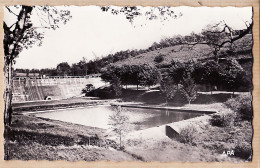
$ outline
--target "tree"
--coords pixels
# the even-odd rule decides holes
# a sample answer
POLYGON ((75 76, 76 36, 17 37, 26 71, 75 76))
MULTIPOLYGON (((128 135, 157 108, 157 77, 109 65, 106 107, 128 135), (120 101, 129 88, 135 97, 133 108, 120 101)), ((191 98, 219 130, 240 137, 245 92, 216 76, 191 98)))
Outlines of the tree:
POLYGON ((193 71, 193 67, 194 63, 190 61, 191 62, 183 63, 178 61, 174 61, 174 59, 171 63, 169 70, 169 75, 172 79, 174 83, 178 85, 179 84, 182 82, 184 76, 188 74, 186 73, 191 73, 193 71))
POLYGON ((227 45, 231 45, 236 41, 240 39, 251 32, 252 30, 252 24, 253 26, 252 20, 249 22, 245 22, 246 29, 239 31, 233 29, 223 21, 222 21, 217 24, 212 25, 208 25, 201 33, 196 35, 194 34, 190 35, 193 37, 191 39, 187 39, 183 41, 182 40, 182 44, 186 44, 190 46, 194 46, 198 44, 204 44, 209 46, 212 48, 212 52, 214 56, 217 63, 219 62, 219 53, 220 49, 227 45))
POLYGON ((137 87, 137 91, 138 89, 139 84, 140 86, 140 80, 142 77, 143 76, 139 75, 140 71, 140 66, 138 65, 130 65, 130 82, 129 84, 138 86, 137 87))
POLYGON ((84 76, 85 74, 81 68, 78 64, 74 63, 73 65, 72 63, 71 70, 71 75, 74 76, 84 76))
POLYGON ((120 73, 120 77, 122 84, 126 86, 126 90, 127 89, 127 85, 130 84, 131 80, 131 76, 130 71, 131 73, 131 67, 128 65, 123 65, 121 68, 120 73))
POLYGON ((87 75, 88 67, 86 60, 87 59, 83 57, 82 60, 81 59, 78 63, 72 64, 71 70, 71 74, 75 76, 83 76, 87 75))
POLYGON ((121 96, 122 92, 121 83, 120 78, 114 75, 113 74, 111 84, 112 88, 115 93, 116 97, 121 96))
POLYGON ((15 22, 11 24, 4 21, 3 25, 4 31, 4 64, 5 82, 4 99, 5 103, 4 114, 4 122, 5 126, 9 126, 11 124, 12 108, 11 104, 12 102, 12 88, 13 66, 14 60, 25 47, 27 49, 35 45, 41 46, 44 33, 43 29, 51 29, 55 30, 61 23, 66 24, 69 20, 71 18, 69 10, 59 10, 55 7, 41 6, 11 6, 13 7, 6 6, 5 9, 6 10, 5 15, 11 15, 15 18, 15 22), (33 24, 32 19, 33 14, 39 16, 39 26, 33 24))
POLYGON ((183 95, 184 95, 187 100, 189 104, 197 98, 197 87, 194 81, 191 77, 190 73, 188 73, 187 76, 186 76, 183 78, 182 87, 181 91, 183 95))
POLYGON ((244 78, 246 74, 244 70, 240 64, 234 59, 228 59, 226 63, 224 65, 223 71, 221 75, 222 75, 222 83, 224 84, 225 88, 233 92, 233 96, 234 94, 234 92, 240 87, 244 85, 246 81, 245 82, 244 78))
POLYGON ((221 75, 222 69, 220 65, 214 61, 213 60, 209 60, 204 63, 196 63, 194 67, 194 71, 192 72, 192 76, 196 83, 199 84, 210 84, 211 89, 211 93, 212 95, 213 87, 215 86, 219 86, 219 85, 221 82, 221 75))
POLYGON ((112 65, 108 65, 107 67, 101 70, 101 79, 105 81, 105 82, 109 82, 112 83, 113 81, 113 76, 116 76, 120 78, 121 80, 120 76, 121 77, 120 67, 112 65))
POLYGON ((57 71, 58 75, 65 76, 69 75, 71 71, 71 69, 70 65, 66 62, 63 62, 58 64, 56 70, 57 68, 57 71))
POLYGON ((151 87, 149 86, 154 85, 158 83, 159 83, 160 79, 161 79, 161 75, 157 68, 152 66, 148 64, 141 64, 143 65, 139 65, 140 69, 139 67, 138 80, 141 85, 151 87))
POLYGON ((129 126, 129 117, 123 113, 122 107, 120 106, 116 106, 116 107, 113 114, 109 116, 109 124, 111 127, 112 131, 113 131, 118 135, 120 144, 120 148, 122 148, 122 139, 124 135, 128 132, 129 126))
POLYGON ((105 7, 101 7, 101 10, 105 12, 110 12, 115 15, 121 14, 125 15, 126 19, 131 23, 139 16, 145 16, 147 20, 158 20, 163 21, 171 19, 175 19, 182 16, 182 13, 176 14, 175 13, 171 7, 164 6, 154 7, 150 7, 145 11, 141 11, 140 8, 142 7, 119 7, 103 6, 105 7))
POLYGON ((174 84, 173 80, 171 78, 167 77, 168 78, 164 78, 160 83, 160 90, 162 93, 164 97, 166 102, 166 106, 168 106, 168 100, 172 99, 175 95, 176 91, 178 90, 178 88, 176 84, 174 84))

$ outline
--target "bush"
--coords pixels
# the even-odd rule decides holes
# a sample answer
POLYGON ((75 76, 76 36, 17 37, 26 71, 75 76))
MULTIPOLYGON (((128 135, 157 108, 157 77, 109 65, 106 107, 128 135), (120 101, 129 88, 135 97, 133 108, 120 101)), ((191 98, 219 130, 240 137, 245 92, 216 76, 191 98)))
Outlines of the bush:
POLYGON ((196 135, 195 137, 197 131, 196 128, 195 128, 191 126, 187 126, 187 127, 182 128, 179 134, 180 134, 180 142, 185 143, 186 143, 190 144, 195 145, 196 137, 196 135))
POLYGON ((243 143, 240 143, 236 145, 234 151, 235 151, 234 155, 235 153, 235 156, 246 160, 251 161, 252 149, 250 144, 245 142, 241 142, 243 143))
POLYGON ((235 114, 216 114, 212 116, 210 120, 209 120, 211 125, 213 126, 222 127, 230 126, 233 121, 234 115, 235 114))
POLYGON ((99 97, 101 99, 109 99, 114 98, 116 97, 115 93, 111 87, 103 87, 105 88, 100 88, 92 90, 93 91, 88 92, 85 94, 86 96, 95 97, 99 97))
POLYGON ((160 63, 164 60, 164 56, 161 54, 156 56, 155 55, 154 62, 159 63, 160 63))
POLYGON ((228 108, 232 109, 237 115, 237 119, 240 120, 246 120, 251 121, 253 116, 252 105, 252 100, 251 96, 245 95, 244 95, 237 96, 239 97, 229 99, 225 104, 228 108))

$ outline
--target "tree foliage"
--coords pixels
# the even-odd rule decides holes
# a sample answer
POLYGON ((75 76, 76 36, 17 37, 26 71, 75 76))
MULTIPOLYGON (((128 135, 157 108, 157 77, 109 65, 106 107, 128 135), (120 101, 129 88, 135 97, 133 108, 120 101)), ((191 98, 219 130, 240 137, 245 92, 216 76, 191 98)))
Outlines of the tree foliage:
POLYGON ((222 77, 222 83, 224 84, 225 88, 229 90, 234 92, 234 91, 239 89, 239 88, 244 86, 248 84, 246 80, 244 80, 244 78, 246 75, 245 71, 244 70, 240 64, 234 59, 228 59, 226 63, 223 68, 222 77))
POLYGON ((219 64, 212 60, 210 60, 203 63, 198 62, 194 67, 194 71, 192 72, 192 76, 196 83, 199 84, 210 84, 211 88, 211 92, 212 91, 214 86, 218 86, 221 84, 222 78, 222 68, 219 64))
POLYGON ((112 131, 116 133, 119 138, 120 146, 121 149, 122 147, 122 139, 126 134, 129 130, 129 117, 125 114, 124 113, 121 106, 116 106, 113 114, 109 116, 109 124, 111 127, 112 131))
POLYGON ((52 29, 54 30, 58 28, 60 24, 66 24, 69 20, 71 18, 69 10, 59 10, 55 7, 43 6, 5 6, 6 14, 13 18, 14 23, 10 23, 5 20, 3 24, 4 32, 4 57, 5 65, 4 63, 5 81, 5 91, 4 95, 5 105, 4 116, 5 126, 11 125, 12 107, 11 105, 12 101, 12 88, 13 66, 14 60, 24 48, 27 49, 35 45, 41 45, 44 33, 43 29, 52 29), (39 25, 34 24, 32 15, 38 15, 38 21, 39 25))
POLYGON ((124 65, 119 67, 119 66, 110 65, 102 71, 101 76, 102 79, 107 82, 113 83, 113 76, 117 76, 124 85, 138 85, 149 86, 154 85, 159 82, 160 76, 160 74, 158 70, 154 67, 147 64, 144 64, 140 65, 124 65))
POLYGON ((175 95, 176 91, 178 90, 178 86, 175 84, 174 83, 172 79, 168 77, 167 77, 163 79, 162 79, 160 83, 160 90, 162 93, 166 101, 166 105, 168 104, 168 100, 172 99, 175 95))
POLYGON ((159 63, 163 62, 164 60, 164 55, 160 54, 156 56, 155 55, 154 62, 159 63))
POLYGON ((175 84, 181 84, 183 80, 183 77, 188 75, 188 73, 192 73, 194 71, 194 67, 196 63, 194 61, 184 62, 186 63, 182 62, 172 60, 171 64, 169 68, 169 75, 172 79, 175 84))
POLYGON ((34 45, 41 45, 44 33, 43 29, 51 29, 55 30, 55 29, 59 28, 60 24, 65 24, 71 19, 70 11, 66 10, 58 10, 57 8, 48 6, 9 6, 11 7, 6 6, 5 8, 7 11, 7 15, 12 15, 15 19, 15 23, 8 23, 4 20, 4 48, 6 64, 12 61, 24 48, 28 49, 34 45), (40 16, 38 18, 39 25, 34 25, 32 18, 32 14, 40 16))
POLYGON ((65 76, 69 75, 70 73, 71 66, 70 68, 70 66, 67 62, 63 62, 58 64, 56 70, 57 68, 58 75, 65 76))
POLYGON ((175 19, 182 16, 182 13, 176 14, 173 9, 173 8, 165 6, 151 7, 145 9, 147 10, 141 10, 141 7, 137 6, 129 7, 131 6, 122 7, 104 6, 105 7, 101 7, 101 10, 105 12, 110 12, 115 15, 117 15, 121 14, 125 16, 127 20, 131 23, 137 18, 141 16, 145 16, 146 20, 156 20, 165 21, 171 19, 175 19))
POLYGON ((187 100, 189 104, 197 98, 197 86, 194 81, 191 77, 190 73, 187 74, 187 75, 183 77, 182 87, 181 91, 183 95, 184 95, 187 100))
POLYGON ((212 48, 212 52, 215 56, 215 60, 218 64, 219 58, 219 53, 220 49, 227 45, 231 45, 236 41, 240 39, 251 32, 252 30, 252 19, 251 22, 245 22, 246 29, 239 31, 235 30, 223 21, 219 22, 218 24, 210 25, 203 29, 201 33, 196 35, 194 33, 192 36, 192 41, 188 40, 184 42, 183 43, 183 44, 187 44, 191 46, 194 46, 198 44, 205 44, 211 47, 212 48))
POLYGON ((121 95, 122 93, 121 82, 119 78, 120 77, 118 77, 114 75, 112 76, 112 80, 111 84, 112 88, 115 93, 116 97, 122 96, 121 95))

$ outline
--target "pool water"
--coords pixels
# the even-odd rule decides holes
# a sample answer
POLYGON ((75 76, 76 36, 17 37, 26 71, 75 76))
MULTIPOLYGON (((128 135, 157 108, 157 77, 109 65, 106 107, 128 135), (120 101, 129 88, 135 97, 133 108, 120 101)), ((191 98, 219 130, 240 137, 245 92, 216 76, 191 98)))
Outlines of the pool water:
MULTIPOLYGON (((44 112, 36 113, 35 116, 40 117, 57 120, 78 124, 95 127, 106 129, 110 128, 109 121, 109 117, 115 112, 115 107, 109 106, 95 106, 91 107, 73 109, 69 109, 59 110, 51 112, 44 112)), ((149 128, 166 124, 183 120, 196 117, 203 115, 202 113, 186 112, 179 112, 162 110, 150 109, 134 108, 122 107, 123 113, 129 117, 129 125, 131 125, 131 129, 135 130, 139 130, 149 128)))

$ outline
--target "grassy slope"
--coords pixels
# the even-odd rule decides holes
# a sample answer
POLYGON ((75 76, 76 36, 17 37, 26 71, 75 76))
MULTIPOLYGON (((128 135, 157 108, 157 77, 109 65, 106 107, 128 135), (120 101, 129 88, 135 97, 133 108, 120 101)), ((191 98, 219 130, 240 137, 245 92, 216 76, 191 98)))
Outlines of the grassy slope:
MULTIPOLYGON (((183 62, 185 62, 192 59, 196 60, 201 59, 206 59, 211 58, 213 57, 212 50, 209 46, 205 45, 197 45, 192 49, 190 49, 186 46, 182 46, 178 45, 180 46, 176 46, 168 47, 164 48, 138 55, 138 56, 127 58, 129 59, 122 60, 115 63, 113 64, 120 66, 124 64, 142 64, 147 63, 154 64, 154 57, 160 54, 166 55, 164 57, 164 61, 159 64, 168 64, 173 60, 177 60, 183 62)), ((247 35, 242 38, 234 42, 234 46, 233 51, 236 52, 242 51, 249 50, 252 48, 252 35, 247 35)), ((252 57, 248 54, 244 54, 238 53, 240 54, 236 54, 236 58, 247 57, 252 57)), ((224 47, 223 47, 221 51, 225 51, 230 47, 226 46, 224 47)))
MULTIPOLYGON (((181 162, 189 161, 193 162, 204 161, 210 162, 215 161, 221 161, 243 162, 248 158, 241 158, 241 154, 237 147, 239 146, 243 146, 243 150, 251 151, 252 129, 251 124, 247 121, 242 121, 238 123, 231 125, 227 127, 218 127, 208 124, 210 116, 202 116, 203 120, 199 120, 199 118, 195 118, 188 120, 183 121, 178 124, 184 127, 191 125, 196 129, 192 134, 193 144, 188 144, 182 143, 174 139, 172 140, 168 138, 158 140, 155 138, 150 138, 128 139, 126 142, 126 150, 129 150, 130 152, 143 157, 144 160, 151 161, 183 161, 181 162), (226 157, 221 154, 225 151, 230 151, 234 149, 234 156, 230 156, 226 157)), ((197 109, 213 109, 219 111, 219 113, 230 113, 229 109, 228 109, 221 103, 214 103, 216 104, 202 105, 189 105, 185 106, 186 108, 197 109)))
POLYGON ((14 115, 13 123, 11 127, 12 131, 8 134, 9 139, 8 143, 5 143, 5 149, 8 148, 9 157, 5 159, 12 160, 44 160, 67 160, 71 161, 80 160, 90 161, 99 160, 112 160, 116 161, 123 160, 137 160, 131 155, 126 153, 112 148, 112 146, 115 146, 114 142, 105 140, 104 135, 105 130, 91 127, 58 121, 51 120, 33 117, 34 116, 20 115, 14 115))
POLYGON ((107 100, 93 100, 90 98, 67 98, 69 99, 53 100, 49 100, 29 102, 15 103, 12 104, 14 112, 16 113, 20 113, 26 111, 30 111, 49 110, 65 108, 69 108, 74 107, 72 108, 79 107, 93 105, 103 104, 107 103, 107 100))

